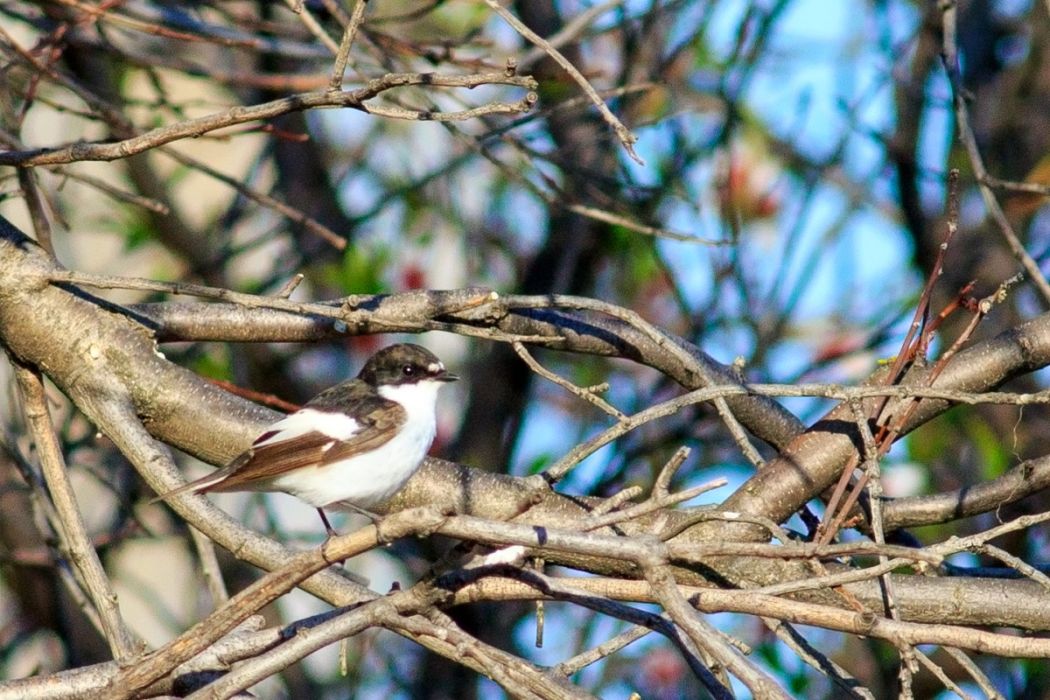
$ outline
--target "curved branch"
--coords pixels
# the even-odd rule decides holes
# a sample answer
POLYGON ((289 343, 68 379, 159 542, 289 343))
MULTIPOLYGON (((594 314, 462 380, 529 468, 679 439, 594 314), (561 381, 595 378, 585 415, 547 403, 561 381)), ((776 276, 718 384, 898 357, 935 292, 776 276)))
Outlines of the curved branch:
MULTIPOLYGON (((862 446, 849 405, 840 405, 800 436, 734 493, 723 505, 724 510, 762 516, 780 523, 831 485, 845 466, 862 446)), ((1050 314, 1045 314, 960 352, 949 362, 933 385, 937 389, 968 391, 985 391, 1021 374, 1033 371, 1050 363, 1050 314)), ((901 430, 902 435, 929 421, 949 408, 952 403, 939 399, 922 399, 901 430)), ((752 527, 728 523, 711 523, 696 526, 695 536, 705 538, 720 536, 735 538, 764 537, 752 527)), ((914 368, 900 384, 924 386, 929 369, 914 368)), ((865 413, 869 415, 877 400, 869 399, 863 402, 865 413)), ((881 371, 868 380, 873 384, 878 384, 881 371)))
MULTIPOLYGON (((499 303, 465 312, 442 313, 442 309, 453 309, 456 304, 441 300, 440 293, 428 293, 428 308, 435 313, 428 322, 410 321, 409 305, 419 307, 418 293, 358 298, 349 302, 357 309, 371 308, 374 315, 358 317, 355 332, 414 331, 443 327, 440 321, 460 323, 456 330, 488 337, 489 328, 516 335, 555 339, 558 350, 627 358, 654 368, 693 390, 705 384, 697 378, 705 373, 716 383, 741 386, 729 368, 718 364, 693 345, 672 337, 696 361, 694 366, 669 356, 651 338, 617 319, 557 310, 524 308, 524 297, 502 296, 499 303), (399 316, 404 320, 392 329, 387 319, 399 316)), ((848 407, 837 408, 803 434, 797 420, 771 399, 754 396, 725 396, 734 414, 752 433, 785 451, 765 467, 726 504, 726 509, 765 515, 780 522, 809 500, 819 495, 836 477, 859 443, 848 407)), ((269 310, 251 310, 228 304, 163 303, 137 305, 129 308, 154 326, 161 340, 296 341, 331 339, 342 335, 332 321, 269 310)), ((952 403, 935 395, 988 390, 1014 376, 1037 369, 1050 361, 1050 316, 1043 316, 958 354, 931 389, 913 393, 926 396, 905 429, 909 431, 948 409, 952 403)), ((976 514, 1044 488, 1050 479, 1039 464, 1031 464, 995 481, 940 496, 887 502, 886 527, 892 529, 976 514)), ((924 372, 912 371, 901 388, 902 396, 910 386, 923 387, 924 372)), ((878 374, 867 383, 879 385, 878 374)))
MULTIPOLYGON (((150 330, 76 288, 49 283, 56 270, 47 255, 13 227, 0 221, 0 339, 19 359, 43 369, 97 425, 119 445, 153 489, 169 488, 179 483, 169 456, 144 432, 213 463, 225 463, 277 414, 230 395, 157 355, 150 330)), ((530 334, 581 351, 619 355, 657 365, 677 379, 696 382, 699 375, 679 354, 662 353, 653 339, 615 319, 543 309, 519 309, 513 314, 479 305, 457 312, 457 322, 433 320, 427 294, 369 298, 370 309, 351 304, 348 312, 363 320, 358 330, 391 330, 391 325, 417 330, 443 327, 530 334)), ((532 480, 497 475, 431 458, 387 508, 396 509, 431 503, 447 504, 464 513, 572 530, 588 517, 595 499, 565 497, 532 480)), ((942 579, 911 576, 894 582, 903 619, 952 619, 964 624, 999 624, 1047 629, 1050 625, 1044 590, 1028 581, 990 581, 979 579, 942 579), (931 595, 952 603, 951 609, 930 608, 931 595), (986 595, 988 585, 1003 588, 996 596, 986 595)), ((1044 364, 1050 348, 1050 317, 1043 317, 959 355, 942 375, 939 385, 974 390, 993 385, 1014 373, 1044 364)), ((239 556, 267 569, 273 568, 289 556, 283 547, 242 527, 202 498, 185 497, 172 503, 180 515, 239 556)), ((683 583, 704 584, 704 572, 750 587, 813 576, 804 563, 745 557, 711 557, 706 569, 678 568, 675 573, 683 583)), ((832 474, 836 449, 840 460, 853 444, 828 428, 835 414, 795 442, 813 444, 813 454, 789 450, 799 465, 817 466, 832 474)), ((634 565, 594 553, 550 553, 546 560, 602 574, 638 576, 634 565)), ((675 532, 696 515, 686 511, 662 511, 617 526, 623 537, 675 532)), ((308 580, 303 587, 338 606, 370 594, 327 571, 308 580)), ((724 522, 687 529, 674 541, 697 542, 727 539, 724 522)), ((851 583, 847 589, 873 610, 879 609, 881 597, 876 582, 851 583)), ((945 400, 924 399, 914 415, 913 423, 928 419, 949 405, 945 400)), ((815 590, 798 594, 839 607, 843 601, 833 594, 815 590)), ((759 513, 769 504, 745 488, 740 493, 753 497, 759 513)), ((755 478, 786 468, 782 457, 755 478)))
MULTIPOLYGON (((659 342, 615 317, 544 308, 530 308, 525 302, 528 297, 501 294, 490 303, 464 308, 464 301, 480 291, 467 289, 353 297, 312 306, 283 301, 293 309, 249 308, 240 304, 175 302, 139 304, 126 307, 133 316, 156 332, 158 341, 304 342, 344 338, 350 325, 354 334, 447 330, 484 339, 548 346, 561 351, 627 359, 656 369, 689 390, 715 385, 741 386, 743 394, 724 397, 735 417, 756 437, 777 448, 785 447, 805 429, 797 418, 770 397, 749 395, 735 372, 683 339, 667 335, 659 342), (663 345, 674 342, 686 355, 671 355, 663 345), (346 318, 346 326, 334 322, 341 316, 346 318), (356 312, 348 316, 340 307, 356 312)), ((269 298, 251 297, 266 305, 283 303, 269 298)))
POLYGON ((1050 487, 1050 456, 1025 461, 998 477, 989 481, 937 494, 887 500, 882 508, 886 529, 898 529, 953 521, 987 512, 1008 504, 1016 502, 1032 494, 1050 487))

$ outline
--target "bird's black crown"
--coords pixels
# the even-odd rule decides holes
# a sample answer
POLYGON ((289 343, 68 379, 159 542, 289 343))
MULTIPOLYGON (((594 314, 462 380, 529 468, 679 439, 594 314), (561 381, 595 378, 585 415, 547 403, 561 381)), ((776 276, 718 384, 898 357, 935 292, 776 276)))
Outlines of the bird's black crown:
POLYGON ((382 349, 373 355, 366 363, 357 377, 373 386, 408 384, 427 380, 434 381, 454 381, 459 378, 446 370, 442 362, 432 353, 424 347, 413 344, 396 344, 382 349))

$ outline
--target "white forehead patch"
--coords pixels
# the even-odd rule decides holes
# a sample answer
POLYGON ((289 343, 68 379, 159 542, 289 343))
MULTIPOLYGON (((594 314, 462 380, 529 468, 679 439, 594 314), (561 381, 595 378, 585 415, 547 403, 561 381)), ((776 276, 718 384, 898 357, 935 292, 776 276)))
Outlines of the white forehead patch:
POLYGON ((432 374, 437 373, 445 369, 444 368, 443 364, 439 362, 434 363, 430 363, 427 367, 427 371, 432 374))

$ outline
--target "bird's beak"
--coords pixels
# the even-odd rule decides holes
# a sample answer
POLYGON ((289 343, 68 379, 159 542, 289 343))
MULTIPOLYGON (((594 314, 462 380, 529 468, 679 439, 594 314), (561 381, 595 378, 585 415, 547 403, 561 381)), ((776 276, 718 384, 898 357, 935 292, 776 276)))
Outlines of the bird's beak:
POLYGON ((445 371, 443 373, 434 377, 435 380, 443 382, 453 382, 459 380, 460 378, 459 376, 453 373, 445 371))

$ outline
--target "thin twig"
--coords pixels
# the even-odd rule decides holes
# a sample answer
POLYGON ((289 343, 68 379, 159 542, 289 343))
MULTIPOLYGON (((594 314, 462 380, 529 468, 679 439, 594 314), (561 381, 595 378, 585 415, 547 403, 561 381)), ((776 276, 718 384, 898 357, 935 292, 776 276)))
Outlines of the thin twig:
MULTIPOLYGON (((558 49, 567 44, 574 41, 590 27, 595 20, 608 11, 623 5, 624 0, 607 0, 606 2, 590 7, 573 17, 557 32, 545 40, 548 47, 558 49)), ((520 70, 528 70, 548 53, 546 46, 537 45, 519 59, 519 66, 520 70)))
POLYGON ((37 241, 41 246, 45 250, 54 258, 55 253, 52 241, 51 226, 45 211, 44 199, 36 180, 35 174, 31 168, 18 167, 16 172, 30 215, 37 241))
POLYGON ((673 506, 696 497, 711 490, 724 486, 728 481, 724 478, 717 478, 706 483, 672 494, 656 494, 651 498, 643 502, 624 509, 611 512, 600 517, 591 518, 581 524, 581 530, 589 531, 632 520, 673 506))
POLYGON ((943 42, 943 63, 952 88, 954 110, 960 138, 967 153, 986 208, 1014 256, 1020 263, 1038 290, 1046 304, 1050 304, 1050 284, 1013 229, 990 187, 986 184, 988 176, 978 144, 970 123, 963 82, 960 73, 957 40, 957 19, 958 9, 955 2, 945 2, 940 5, 942 12, 943 42))
POLYGON ((59 534, 68 552, 69 559, 79 574, 99 615, 105 636, 116 661, 127 664, 138 655, 138 646, 132 633, 121 617, 116 595, 87 534, 73 488, 69 482, 60 445, 51 423, 43 381, 39 373, 15 362, 14 370, 23 404, 23 410, 37 449, 42 471, 58 515, 59 534))
MULTIPOLYGON (((971 697, 956 682, 952 680, 942 667, 936 663, 925 653, 918 649, 913 649, 913 653, 916 660, 929 671, 950 691, 960 698, 964 698, 971 697)), ((909 677, 907 687, 910 692, 910 679, 909 677)), ((903 664, 901 670, 903 672, 907 665, 903 664)), ((909 691, 909 697, 913 697, 909 691)))
POLYGON ((681 593, 666 565, 655 564, 645 567, 646 579, 652 587, 655 595, 676 624, 683 629, 693 642, 710 654, 749 689, 755 698, 780 698, 788 700, 790 696, 766 673, 722 641, 716 629, 700 617, 681 593))
POLYGON ((334 55, 338 55, 340 48, 328 34, 301 0, 285 0, 285 4, 298 16, 303 24, 308 30, 312 34, 334 55))
POLYGON ((345 29, 338 49, 329 84, 329 88, 333 90, 341 89, 346 68, 348 63, 350 50, 358 29, 363 21, 367 0, 356 0, 350 20, 345 29))
POLYGON ((567 677, 571 676, 588 666, 610 656, 634 642, 650 634, 652 630, 643 626, 633 626, 623 632, 595 647, 563 661, 554 666, 553 670, 567 677))
MULTIPOLYGON (((445 75, 433 73, 414 73, 388 74, 370 81, 360 88, 348 91, 324 91, 298 94, 251 106, 241 106, 196 118, 183 120, 114 142, 98 143, 81 142, 54 148, 0 152, 0 165, 34 166, 60 164, 89 160, 113 160, 122 159, 184 138, 197 138, 210 132, 249 122, 271 119, 289 113, 324 107, 341 107, 357 109, 365 112, 386 113, 383 109, 370 107, 366 102, 382 93, 399 87, 414 86, 472 88, 484 85, 509 85, 533 90, 538 86, 532 77, 507 75, 504 71, 471 75, 445 75)), ((450 115, 434 112, 390 113, 401 118, 433 120, 471 117, 475 112, 466 110, 450 115)), ((535 99, 526 97, 522 102, 503 105, 507 112, 528 110, 535 99)))
POLYGON ((196 528, 190 527, 190 534, 198 554, 198 559, 201 565, 201 571, 208 589, 213 607, 218 607, 224 604, 229 600, 229 596, 218 560, 214 541, 204 535, 196 528))
POLYGON ((306 579, 334 563, 356 555, 414 531, 424 531, 433 525, 435 508, 405 511, 386 518, 379 526, 371 525, 349 534, 329 539, 318 549, 304 552, 291 558, 287 563, 240 592, 189 630, 133 666, 121 672, 111 685, 115 697, 130 697, 163 676, 169 670, 202 651, 235 628, 238 624, 306 579))
POLYGON ((864 700, 875 700, 875 696, 847 671, 833 660, 819 651, 789 623, 775 618, 761 617, 763 622, 777 637, 784 644, 798 655, 801 660, 830 679, 844 696, 864 700))
POLYGON ((1036 582, 1050 593, 1050 577, 1021 559, 1000 548, 990 544, 984 544, 974 548, 973 552, 984 554, 999 560, 1022 575, 1036 582))
POLYGON ((130 192, 120 189, 101 179, 75 172, 72 168, 55 167, 54 172, 62 177, 79 182, 100 191, 118 201, 142 207, 152 212, 165 216, 170 213, 169 207, 155 199, 130 192))
POLYGON ((635 153, 633 145, 638 140, 611 111, 595 90, 575 66, 548 42, 534 32, 496 0, 484 0, 486 4, 524 38, 546 52, 580 87, 599 111, 603 118, 614 131, 629 156, 640 165, 644 165, 644 161, 635 153))
POLYGON ((949 646, 943 646, 942 649, 946 653, 958 664, 967 671, 979 687, 989 700, 1005 700, 1005 696, 995 687, 995 685, 973 660, 965 653, 960 649, 949 646))
POLYGON ((511 344, 516 354, 536 373, 554 383, 587 402, 597 407, 609 415, 621 421, 626 420, 626 415, 607 402, 598 395, 598 391, 608 385, 600 385, 596 387, 580 387, 542 366, 531 354, 521 342, 516 341, 511 344))
POLYGON ((272 210, 324 240, 338 250, 345 250, 347 243, 346 237, 342 236, 296 207, 289 205, 270 195, 248 186, 237 179, 226 175, 199 159, 193 158, 171 147, 163 146, 156 150, 172 159, 225 184, 246 198, 272 210))
POLYGON ((633 485, 619 491, 595 506, 591 511, 591 515, 597 517, 611 512, 618 509, 626 503, 642 495, 644 491, 641 486, 633 485))
MULTIPOLYGON (((869 495, 869 506, 871 518, 872 537, 876 544, 881 546, 886 544, 883 526, 882 507, 882 498, 883 494, 879 461, 879 451, 869 425, 868 418, 859 402, 853 401, 850 406, 863 443, 864 457, 863 465, 868 477, 867 484, 869 495)), ((891 580, 887 573, 880 577, 888 616, 896 620, 900 619, 893 592, 891 580)), ((879 554, 879 562, 885 564, 888 560, 887 554, 879 554)))

